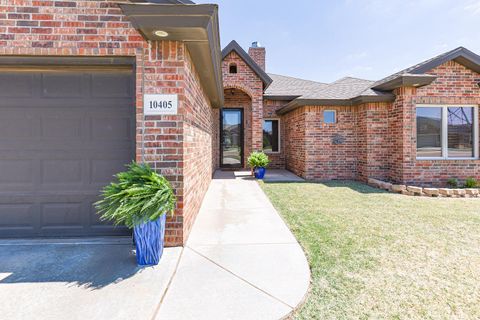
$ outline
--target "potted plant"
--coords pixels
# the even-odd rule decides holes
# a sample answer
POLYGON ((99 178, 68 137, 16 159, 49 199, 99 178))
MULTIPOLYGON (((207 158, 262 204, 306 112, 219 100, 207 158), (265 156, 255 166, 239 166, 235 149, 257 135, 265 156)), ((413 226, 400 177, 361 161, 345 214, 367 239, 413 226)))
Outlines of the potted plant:
POLYGON ((136 249, 136 258, 138 265, 157 265, 163 253, 166 216, 166 214, 174 211, 176 199, 171 185, 165 178, 154 171, 146 164, 130 163, 127 167, 127 171, 116 174, 117 182, 113 182, 102 190, 101 200, 95 203, 102 220, 108 220, 113 221, 115 225, 124 225, 133 230, 136 249))
POLYGON ((268 156, 263 152, 255 152, 251 153, 248 159, 248 163, 249 165, 252 169, 254 173, 255 178, 259 179, 263 179, 265 175, 266 171, 266 168, 270 162, 268 156))

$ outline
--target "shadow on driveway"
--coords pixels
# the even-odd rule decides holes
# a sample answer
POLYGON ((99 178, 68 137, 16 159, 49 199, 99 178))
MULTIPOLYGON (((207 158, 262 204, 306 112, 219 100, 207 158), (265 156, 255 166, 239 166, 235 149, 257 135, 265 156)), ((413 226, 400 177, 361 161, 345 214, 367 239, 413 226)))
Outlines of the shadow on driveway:
POLYGON ((67 282, 73 286, 78 286, 94 290, 99 289, 113 283, 117 283, 133 276, 143 269, 136 265, 135 257, 132 251, 133 247, 128 244, 49 244, 27 245, 0 245, 0 284, 15 283, 67 282))

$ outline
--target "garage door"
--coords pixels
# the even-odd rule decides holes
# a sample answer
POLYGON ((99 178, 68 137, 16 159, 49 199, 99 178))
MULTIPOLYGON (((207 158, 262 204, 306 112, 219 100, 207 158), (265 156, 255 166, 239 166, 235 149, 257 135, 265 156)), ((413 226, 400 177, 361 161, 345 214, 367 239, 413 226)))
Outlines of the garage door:
POLYGON ((104 236, 126 234, 129 230, 114 227, 99 220, 92 205, 98 198, 99 190, 111 180, 113 174, 123 169, 125 164, 134 159, 135 137, 134 79, 131 67, 75 66, 58 66, 18 68, 0 66, 0 237, 104 236))

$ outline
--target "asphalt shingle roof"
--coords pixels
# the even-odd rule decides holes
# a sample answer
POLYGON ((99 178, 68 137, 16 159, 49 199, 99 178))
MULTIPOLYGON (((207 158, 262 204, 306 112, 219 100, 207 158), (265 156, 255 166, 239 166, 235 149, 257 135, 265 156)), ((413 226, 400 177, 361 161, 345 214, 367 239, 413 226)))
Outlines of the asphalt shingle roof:
POLYGON ((361 96, 378 96, 384 94, 371 88, 375 82, 373 81, 351 77, 345 77, 329 84, 279 75, 273 74, 269 74, 273 81, 269 88, 265 92, 265 96, 284 96, 297 97, 300 99, 313 99, 336 100, 346 100, 361 96))
POLYGON ((480 68, 480 56, 462 47, 460 47, 442 54, 397 72, 376 82, 368 80, 350 77, 346 77, 329 84, 283 76, 270 74, 271 78, 274 80, 271 86, 265 93, 266 96, 295 96, 299 99, 336 100, 346 100, 358 97, 364 97, 383 96, 387 94, 374 88, 397 78, 408 75, 413 76, 423 76, 426 72, 447 61, 451 60, 455 60, 467 66, 475 69, 480 68))
POLYGON ((265 96, 296 96, 300 97, 313 91, 317 91, 325 88, 328 84, 307 80, 291 77, 274 74, 268 74, 273 81, 269 88, 264 92, 265 96))
POLYGON ((350 77, 345 77, 327 85, 323 88, 319 90, 312 91, 302 96, 302 99, 337 99, 339 100, 350 99, 360 95, 363 92, 370 88, 374 81, 350 77))

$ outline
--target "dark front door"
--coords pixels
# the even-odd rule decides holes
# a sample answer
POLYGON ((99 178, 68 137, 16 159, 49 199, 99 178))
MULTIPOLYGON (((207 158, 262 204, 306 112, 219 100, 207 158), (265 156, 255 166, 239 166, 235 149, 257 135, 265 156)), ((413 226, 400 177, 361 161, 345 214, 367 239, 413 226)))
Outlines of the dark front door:
POLYGON ((244 164, 243 159, 244 150, 243 149, 243 109, 222 109, 221 116, 221 166, 225 168, 242 168, 244 164))
POLYGON ((0 237, 96 236, 129 234, 125 228, 114 228, 110 223, 99 221, 92 203, 97 200, 100 189, 111 181, 114 173, 124 169, 124 164, 129 163, 135 155, 134 77, 131 69, 101 69, 65 68, 59 67, 4 71, 0 68, 0 237))

